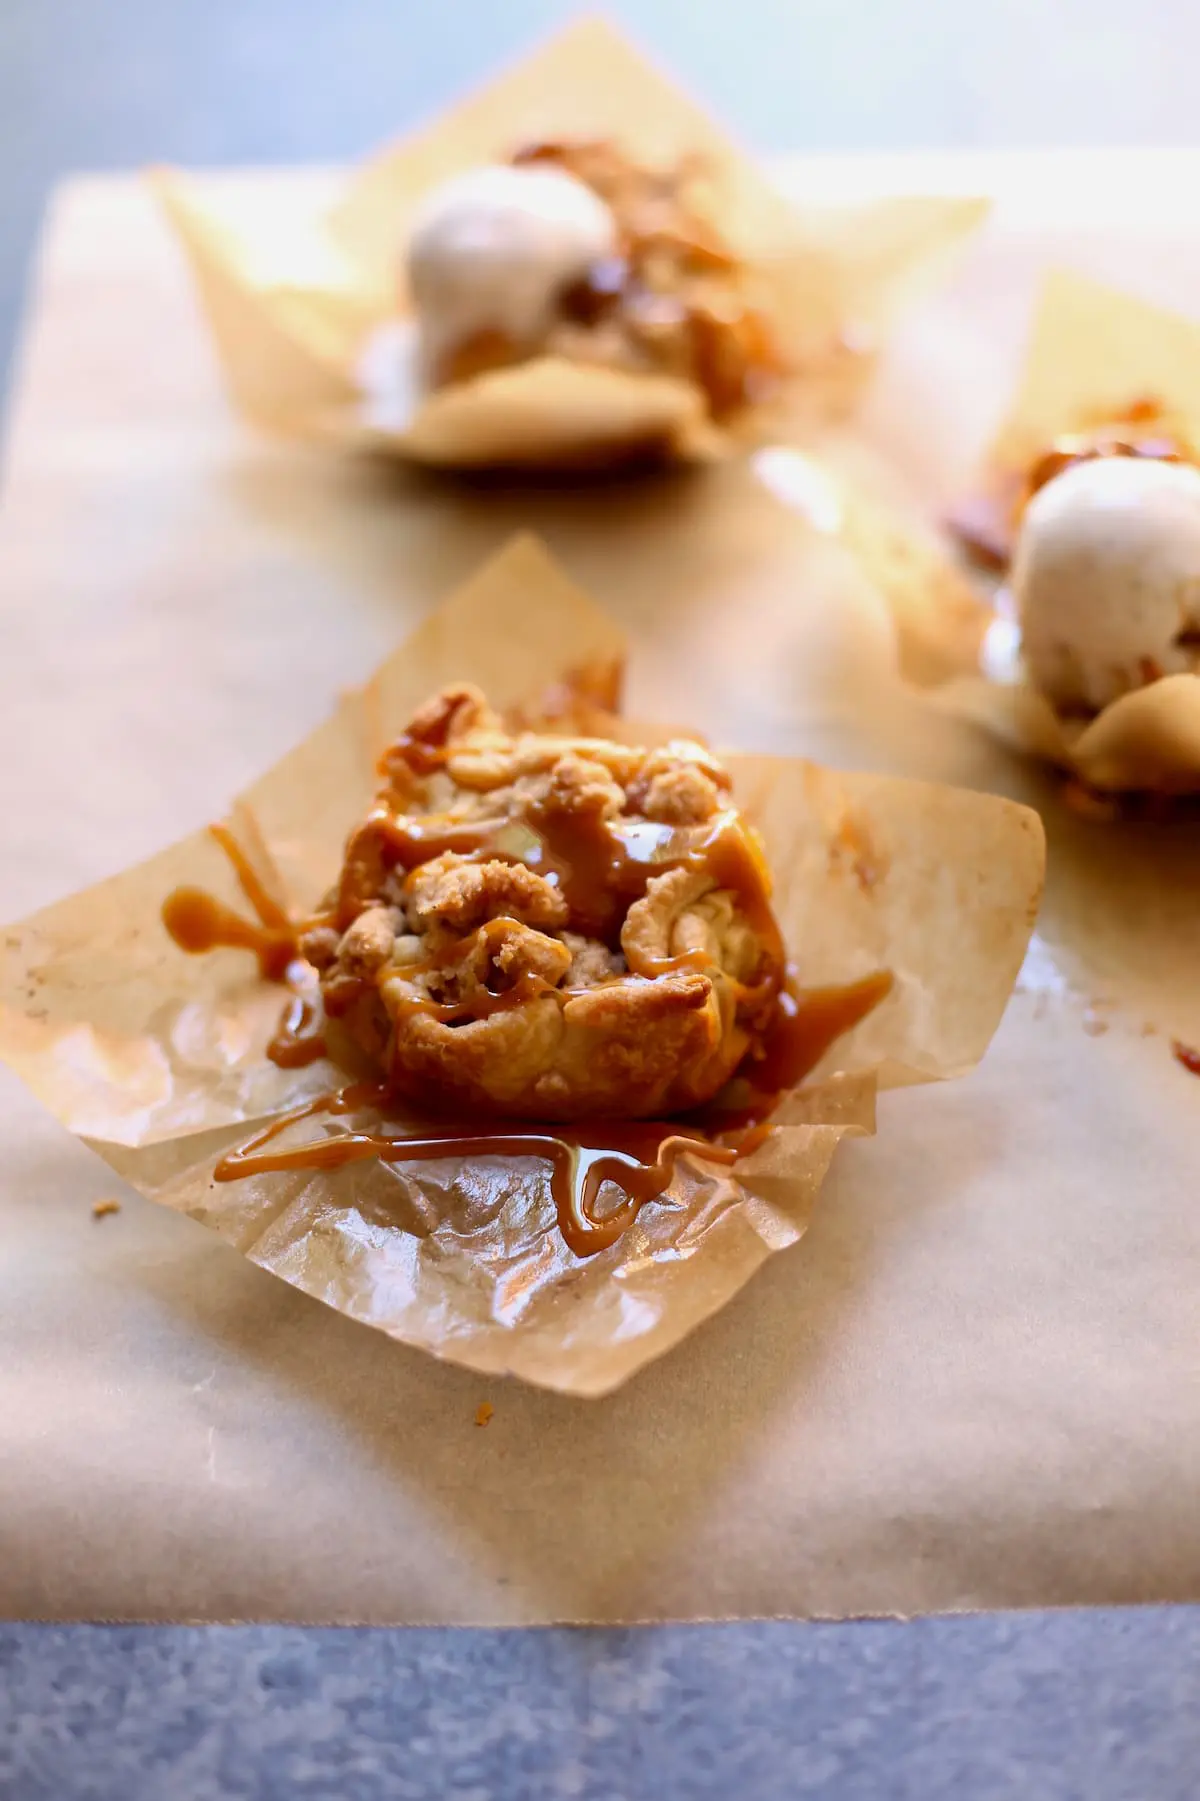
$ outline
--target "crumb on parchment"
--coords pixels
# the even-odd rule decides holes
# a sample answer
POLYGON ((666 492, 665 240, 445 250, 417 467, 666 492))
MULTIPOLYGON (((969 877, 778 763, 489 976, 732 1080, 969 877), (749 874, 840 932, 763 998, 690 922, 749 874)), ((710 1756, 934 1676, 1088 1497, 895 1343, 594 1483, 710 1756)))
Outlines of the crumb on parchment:
POLYGON ((489 1402, 485 1401, 478 1405, 474 1418, 474 1422, 477 1427, 487 1427, 494 1414, 494 1408, 489 1402))
POLYGON ((118 1199, 109 1197, 96 1200, 92 1206, 92 1214, 95 1219, 100 1219, 121 1212, 121 1203, 118 1199))

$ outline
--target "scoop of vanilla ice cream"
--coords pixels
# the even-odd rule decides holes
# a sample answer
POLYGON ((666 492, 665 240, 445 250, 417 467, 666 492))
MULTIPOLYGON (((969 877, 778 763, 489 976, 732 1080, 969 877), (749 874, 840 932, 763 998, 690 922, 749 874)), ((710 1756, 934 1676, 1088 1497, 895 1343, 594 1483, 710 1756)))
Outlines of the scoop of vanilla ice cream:
POLYGON ((1200 630, 1200 470, 1189 465, 1128 457, 1103 457, 1070 466, 1034 495, 1025 511, 1013 559, 1011 585, 1020 621, 1023 659, 1030 679, 1058 708, 1100 710, 1122 695, 1162 675, 1193 670, 1200 664, 1200 645, 1182 638, 1200 630))
POLYGON ((426 361, 486 329, 500 332, 519 346, 533 346, 550 330, 557 296, 595 262, 616 253, 617 225, 610 208, 587 185, 554 166, 483 166, 455 177, 430 193, 414 221, 407 250, 407 275, 426 361))

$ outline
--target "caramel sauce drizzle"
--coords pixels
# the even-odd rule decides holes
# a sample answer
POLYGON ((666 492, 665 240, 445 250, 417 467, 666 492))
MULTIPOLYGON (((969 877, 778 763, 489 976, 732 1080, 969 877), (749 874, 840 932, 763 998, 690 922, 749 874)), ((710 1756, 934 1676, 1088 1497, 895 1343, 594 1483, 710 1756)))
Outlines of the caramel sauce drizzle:
POLYGON ((299 960, 299 927, 262 881, 237 839, 224 824, 213 824, 208 831, 227 856, 238 884, 257 917, 244 917, 206 891, 192 886, 177 887, 164 899, 161 914, 166 931, 183 951, 197 955, 219 948, 248 949, 256 956, 262 979, 295 987, 266 1053, 280 1068, 305 1068, 326 1054, 321 1006, 313 994, 305 991, 305 979, 312 973, 299 960))
MULTIPOLYGON (((320 1097, 279 1118, 220 1160, 213 1174, 221 1182, 286 1170, 331 1169, 374 1157, 390 1163, 414 1163, 442 1157, 507 1156, 547 1161, 559 1227, 568 1246, 579 1258, 596 1254, 620 1239, 644 1206, 667 1190, 681 1154, 729 1167, 763 1143, 780 1096, 808 1075, 832 1044, 887 998, 893 978, 883 971, 848 986, 803 990, 791 970, 781 985, 784 945, 769 901, 769 878, 761 853, 735 810, 723 810, 703 826, 688 828, 539 812, 527 829, 506 821, 447 822, 398 818, 381 802, 366 821, 386 864, 412 870, 444 849, 522 861, 560 886, 575 926, 597 936, 609 935, 652 875, 683 866, 705 871, 719 888, 730 889, 765 947, 772 974, 742 994, 764 1004, 774 994, 774 1014, 762 1041, 738 1073, 750 1101, 736 1112, 712 1109, 687 1122, 634 1121, 543 1127, 498 1122, 484 1130, 454 1123, 406 1136, 379 1131, 350 1131, 286 1147, 276 1142, 289 1128, 308 1118, 342 1116, 362 1106, 385 1107, 391 1098, 386 1088, 354 1085, 320 1097), (620 1189, 624 1200, 602 1216, 596 1209, 606 1183, 620 1189)), ((298 960, 299 928, 262 882, 227 827, 212 827, 256 916, 248 920, 198 888, 178 888, 163 902, 163 924, 182 950, 197 953, 224 945, 254 951, 264 978, 296 987, 267 1053, 282 1068, 303 1068, 326 1054, 321 1005, 306 985, 312 972, 298 960)), ((568 995, 539 976, 524 975, 506 991, 474 993, 469 1004, 414 997, 411 1007, 446 1021, 482 1018, 546 994, 568 995)), ((393 746, 388 758, 427 772, 445 756, 440 746, 409 739, 393 746)), ((437 956, 403 974, 450 970, 480 946, 474 933, 439 947, 437 956)), ((672 969, 704 966, 703 952, 631 961, 633 976, 652 977, 672 969)), ((483 933, 499 932, 512 922, 494 919, 483 933)))
POLYGON ((761 1146, 771 1131, 771 1115, 780 1095, 813 1069, 833 1043, 883 1001, 893 986, 891 974, 881 972, 849 986, 803 990, 789 981, 761 1055, 746 1070, 756 1092, 749 1106, 736 1113, 716 1112, 692 1122, 611 1122, 543 1128, 499 1122, 485 1130, 453 1123, 412 1137, 373 1131, 354 1131, 288 1146, 274 1143, 285 1131, 311 1117, 342 1115, 367 1106, 386 1107, 390 1098, 385 1087, 356 1085, 320 1097, 279 1118, 219 1161, 213 1176, 222 1183, 256 1175, 310 1169, 328 1170, 371 1159, 402 1165, 453 1156, 534 1158, 548 1163, 558 1226, 569 1249, 583 1259, 614 1245, 646 1205, 668 1189, 679 1157, 689 1153, 702 1162, 729 1168, 761 1146), (615 1209, 598 1216, 597 1206, 603 1187, 611 1182, 625 1197, 615 1209))
MULTIPOLYGON (((390 1005, 393 1016, 399 1018, 419 1013, 445 1024, 452 1024, 468 1020, 485 1019, 548 995, 566 998, 581 991, 554 986, 541 976, 525 973, 510 988, 496 993, 486 992, 473 994, 469 1002, 448 1001, 442 1002, 417 994, 410 999, 394 999, 390 1005)), ((413 976, 441 970, 446 966, 432 962, 412 967, 413 976)))
POLYGON ((187 953, 198 954, 225 947, 251 950, 255 954, 264 980, 283 981, 297 954, 298 936, 295 924, 262 882, 236 838, 224 824, 214 824, 208 830, 228 858, 239 886, 254 910, 256 919, 246 919, 204 890, 189 886, 178 887, 168 895, 162 906, 162 921, 172 939, 187 953))
MULTIPOLYGON (((532 829, 518 859, 559 887, 568 905, 571 928, 614 945, 629 905, 642 895, 651 877, 684 867, 711 874, 716 885, 734 890, 774 961, 782 963, 782 947, 769 905, 766 871, 735 811, 727 808, 702 827, 680 827, 648 821, 632 823, 536 812, 531 817, 532 829)), ((696 966, 690 953, 682 959, 630 959, 631 973, 649 976, 663 973, 665 966, 696 966)))
MULTIPOLYGON (((725 809, 702 827, 682 827, 650 821, 612 821, 539 807, 521 824, 507 818, 461 821, 396 815, 386 800, 373 806, 352 842, 337 904, 336 922, 343 931, 376 896, 382 879, 392 867, 410 871, 449 851, 466 857, 520 862, 558 887, 568 904, 570 928, 614 945, 628 906, 643 894, 650 877, 684 866, 711 873, 717 886, 733 890, 773 961, 783 965, 783 947, 769 902, 769 881, 763 859, 734 809, 725 809)), ((659 964, 647 964, 633 973, 662 974, 659 964)))
POLYGON ((322 1008, 319 999, 298 990, 285 1007, 276 1031, 267 1047, 267 1057, 280 1068, 291 1069, 307 1067, 327 1055, 322 1008))
POLYGON ((879 970, 853 983, 805 989, 799 985, 794 969, 789 971, 786 982, 777 995, 775 1011, 763 1039, 761 1055, 748 1060, 741 1073, 774 1101, 812 1072, 833 1044, 865 1019, 890 995, 895 983, 891 971, 879 970))
POLYGON ((213 1173, 216 1181, 227 1182, 261 1174, 302 1169, 333 1170, 354 1162, 377 1159, 392 1164, 484 1156, 538 1159, 549 1163, 558 1225, 568 1249, 581 1258, 596 1254, 614 1244, 628 1229, 644 1205, 668 1188, 678 1156, 691 1152, 709 1163, 731 1166, 739 1154, 738 1147, 711 1143, 699 1132, 656 1122, 605 1123, 594 1127, 543 1128, 500 1125, 483 1132, 468 1126, 451 1125, 413 1137, 376 1132, 353 1131, 288 1147, 269 1148, 290 1127, 314 1116, 343 1114, 364 1106, 385 1104, 387 1090, 355 1086, 319 1098, 279 1118, 219 1161, 213 1173), (600 1217, 595 1209, 605 1184, 615 1184, 625 1195, 619 1206, 600 1217))

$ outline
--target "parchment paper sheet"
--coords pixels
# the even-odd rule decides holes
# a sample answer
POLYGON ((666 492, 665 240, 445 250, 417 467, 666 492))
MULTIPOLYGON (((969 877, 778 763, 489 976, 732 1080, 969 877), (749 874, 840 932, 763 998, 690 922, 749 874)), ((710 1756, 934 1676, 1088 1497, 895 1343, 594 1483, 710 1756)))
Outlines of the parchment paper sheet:
MULTIPOLYGON (((140 191, 110 182, 82 185, 59 203, 10 444, 0 539, 6 654, 0 673, 0 914, 12 919, 118 869, 205 820, 327 712, 332 690, 361 680, 415 619, 403 592, 442 593, 519 523, 536 526, 642 647, 629 708, 707 719, 717 740, 962 780, 1040 799, 1053 843, 1038 953, 985 1064, 965 1081, 882 1097, 880 1133, 839 1158, 803 1245, 774 1259, 720 1316, 609 1399, 583 1405, 434 1364, 288 1290, 202 1230, 125 1191, 1 1070, 0 1611, 20 1615, 523 1621, 867 1612, 1200 1597, 1200 1393, 1194 1379, 1200 1236, 1195 1198, 1200 1085, 1171 1059, 1167 1034, 1200 1042, 1200 847, 1183 832, 1094 828, 1062 812, 1026 766, 894 690, 882 622, 851 606, 839 630, 769 558, 751 510, 724 544, 673 486, 654 521, 620 488, 589 496, 586 549, 577 494, 543 494, 518 509, 502 491, 430 498, 420 536, 367 478, 240 435, 228 420, 173 252, 140 191), (95 1223, 90 1201, 119 1193, 123 1212, 95 1223), (662 556, 673 533, 682 586, 668 586, 662 556)), ((887 452, 894 496, 944 506, 1004 403, 1040 268, 1070 256, 1110 279, 1136 265, 1150 297, 1180 303, 1200 282, 1200 249, 1135 211, 1071 238, 1071 210, 1116 190, 1084 169, 1076 186, 1032 174, 958 283, 903 329, 866 417, 872 441, 829 446, 862 474, 887 452)))
POLYGON ((860 391, 877 347, 901 308, 941 276, 986 211, 986 201, 969 197, 893 195, 852 207, 791 206, 750 157, 604 18, 586 17, 569 25, 430 124, 346 174, 330 206, 288 205, 248 173, 213 180, 160 170, 154 184, 187 255, 234 401, 259 424, 347 448, 366 447, 447 468, 521 464, 555 469, 569 459, 612 460, 640 451, 683 460, 706 460, 732 449, 732 438, 758 429, 788 434, 849 405, 860 391), (422 396, 416 376, 411 320, 400 316, 402 255, 414 210, 437 183, 530 141, 610 135, 650 165, 698 153, 705 158, 712 218, 752 275, 792 380, 728 431, 713 427, 698 388, 673 376, 638 374, 542 357, 422 396))

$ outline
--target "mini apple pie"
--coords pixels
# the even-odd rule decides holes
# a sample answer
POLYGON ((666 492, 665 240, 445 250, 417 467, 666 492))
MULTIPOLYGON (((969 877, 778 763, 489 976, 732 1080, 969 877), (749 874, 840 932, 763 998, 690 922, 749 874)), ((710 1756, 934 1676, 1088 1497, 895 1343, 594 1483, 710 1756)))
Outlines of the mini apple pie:
POLYGON ((298 941, 302 956, 318 971, 330 1052, 345 1065, 365 1055, 394 1098, 420 1106, 546 1121, 661 1117, 705 1104, 763 1044, 785 980, 785 953, 769 900, 770 880, 756 836, 732 802, 725 770, 701 745, 681 740, 650 751, 596 738, 507 731, 477 689, 449 687, 423 708, 385 754, 378 799, 348 840, 339 883, 298 941))
POLYGON ((700 391, 710 418, 722 421, 762 397, 782 372, 780 355, 766 311, 753 297, 751 276, 714 225, 706 207, 703 159, 690 157, 657 169, 635 160, 610 139, 536 142, 518 151, 508 163, 469 169, 430 193, 414 223, 407 251, 407 280, 418 323, 421 366, 426 383, 437 389, 544 356, 624 372, 678 378, 700 391))

